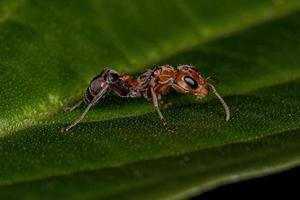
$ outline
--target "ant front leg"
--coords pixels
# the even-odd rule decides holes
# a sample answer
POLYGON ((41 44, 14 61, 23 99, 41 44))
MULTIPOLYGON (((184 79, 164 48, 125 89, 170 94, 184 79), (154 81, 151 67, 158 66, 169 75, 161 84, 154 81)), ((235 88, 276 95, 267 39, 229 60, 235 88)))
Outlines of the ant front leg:
POLYGON ((151 87, 150 89, 152 97, 152 100, 155 108, 160 118, 160 119, 164 126, 167 132, 172 132, 175 130, 168 126, 168 125, 159 108, 157 96, 153 88, 151 87))
MULTIPOLYGON (((105 85, 102 89, 93 99, 87 106, 85 110, 77 120, 75 121, 70 125, 66 127, 61 129, 61 132, 66 132, 68 131, 79 123, 85 116, 91 107, 95 105, 103 96, 105 94, 109 87, 108 83, 107 85, 105 85)), ((76 106, 75 104, 74 108, 76 106)))

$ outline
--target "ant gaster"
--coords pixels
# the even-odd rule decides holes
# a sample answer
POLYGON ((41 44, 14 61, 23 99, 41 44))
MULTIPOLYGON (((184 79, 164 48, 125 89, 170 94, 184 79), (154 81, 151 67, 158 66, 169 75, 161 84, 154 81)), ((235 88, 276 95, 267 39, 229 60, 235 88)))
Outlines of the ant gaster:
POLYGON ((230 117, 230 113, 229 108, 223 99, 216 90, 214 86, 206 81, 211 79, 217 81, 215 78, 209 77, 205 79, 202 77, 195 67, 188 65, 181 65, 176 69, 169 65, 164 65, 146 71, 139 76, 136 80, 132 78, 132 76, 125 74, 121 75, 112 69, 107 68, 105 69, 91 81, 89 86, 87 89, 83 100, 79 102, 75 105, 66 109, 68 111, 72 111, 83 103, 87 106, 85 110, 79 118, 72 124, 62 129, 63 132, 69 130, 80 122, 84 117, 92 106, 93 106, 110 90, 121 97, 131 97, 133 98, 142 96, 153 102, 155 108, 163 124, 167 131, 173 131, 168 125, 159 108, 158 102, 163 94, 165 94, 171 86, 176 92, 188 94, 189 93, 201 98, 208 96, 209 92, 212 91, 222 104, 225 111, 226 121, 229 121, 230 117))

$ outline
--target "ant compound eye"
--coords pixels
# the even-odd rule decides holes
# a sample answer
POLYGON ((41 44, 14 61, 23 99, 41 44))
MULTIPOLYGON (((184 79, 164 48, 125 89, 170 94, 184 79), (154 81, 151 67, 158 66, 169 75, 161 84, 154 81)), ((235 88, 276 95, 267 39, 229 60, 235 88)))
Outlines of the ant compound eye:
POLYGON ((189 76, 185 76, 184 79, 185 83, 191 87, 193 89, 197 89, 198 88, 198 84, 193 78, 189 76))

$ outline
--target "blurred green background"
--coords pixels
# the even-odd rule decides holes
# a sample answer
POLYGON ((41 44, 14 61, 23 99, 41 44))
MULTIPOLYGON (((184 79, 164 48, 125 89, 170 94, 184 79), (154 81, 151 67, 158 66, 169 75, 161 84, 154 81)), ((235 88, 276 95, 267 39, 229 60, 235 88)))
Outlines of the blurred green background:
POLYGON ((300 80, 300 0, 224 0, 218 1, 172 0, 125 0, 48 1, 34 0, 1 0, 0 6, 0 198, 7 199, 184 199, 225 184, 277 172, 298 166, 300 162, 300 96, 299 92, 300 80), (232 110, 233 117, 229 124, 225 122, 221 106, 213 96, 199 103, 192 97, 171 92, 164 97, 172 105, 161 110, 170 124, 176 128, 176 132, 170 135, 165 133, 151 103, 143 99, 122 99, 110 94, 86 116, 84 121, 68 134, 61 134, 59 129, 74 120, 84 109, 79 109, 73 113, 63 113, 63 108, 79 100, 90 80, 104 68, 109 66, 122 73, 137 74, 148 68, 167 63, 176 66, 180 64, 194 64, 204 76, 217 76, 222 82, 217 86, 232 110))

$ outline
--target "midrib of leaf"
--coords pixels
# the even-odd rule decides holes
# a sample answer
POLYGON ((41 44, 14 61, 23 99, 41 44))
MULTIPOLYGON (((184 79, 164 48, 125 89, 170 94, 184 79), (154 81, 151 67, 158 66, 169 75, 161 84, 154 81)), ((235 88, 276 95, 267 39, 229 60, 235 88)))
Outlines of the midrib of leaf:
MULTIPOLYGON (((140 113, 127 113, 126 115, 122 116, 113 115, 111 116, 108 115, 103 118, 99 118, 99 116, 94 116, 94 118, 90 112, 90 117, 85 118, 85 120, 80 123, 93 122, 98 122, 109 121, 128 118, 133 117, 140 117, 145 115, 149 113, 155 113, 154 109, 153 111, 153 106, 149 102, 141 100, 137 106, 137 110, 140 106, 145 108, 144 110, 139 112, 140 113)), ((281 78, 280 81, 275 82, 277 83, 267 83, 264 85, 252 88, 248 88, 244 91, 239 91, 239 88, 228 88, 230 92, 227 92, 226 95, 221 95, 225 98, 232 95, 237 95, 241 96, 249 94, 258 90, 264 89, 281 84, 292 82, 296 80, 300 77, 297 72, 291 70, 287 73, 295 76, 288 80, 281 78), (239 92, 235 92, 235 89, 238 91, 239 92)), ((48 117, 44 119, 42 117, 37 123, 31 124, 30 125, 32 126, 27 126, 27 128, 29 128, 33 126, 38 126, 49 125, 63 122, 63 119, 58 117, 58 114, 54 112, 55 113, 49 113, 48 117)), ((192 106, 194 104, 188 98, 187 101, 180 104, 181 106, 184 105, 188 106, 188 105, 192 106)), ((23 128, 19 130, 15 130, 13 133, 21 131, 25 129, 26 128, 23 128)), ((249 140, 242 140, 239 142, 245 142, 253 140, 251 139, 249 140)), ((202 103, 211 101, 210 100, 204 99, 202 103)), ((3 138, 8 137, 9 137, 9 134, 7 135, 2 136, 3 138)), ((176 106, 172 106, 172 108, 176 108, 176 106)), ((216 146, 212 146, 210 147, 214 147, 216 146)), ((273 134, 272 132, 270 135, 273 134)), ((181 97, 184 98, 186 97, 181 97)))
MULTIPOLYGON (((168 52, 164 52, 158 57, 147 57, 143 59, 139 59, 139 66, 135 71, 129 70, 135 74, 145 68, 145 66, 151 66, 161 62, 167 59, 183 52, 188 51, 198 46, 224 38, 237 33, 241 31, 269 21, 281 18, 299 10, 300 10, 300 3, 299 6, 290 6, 276 7, 269 11, 260 13, 247 21, 233 26, 224 27, 222 31, 211 34, 206 35, 201 32, 200 34, 204 37, 185 38, 177 44, 175 48, 168 52)), ((52 107, 48 111, 39 113, 38 115, 33 118, 27 118, 23 121, 19 121, 15 124, 4 125, 3 127, 0 127, 0 138, 13 133, 39 124, 43 124, 50 117, 56 113, 61 109, 61 105, 57 105, 52 107)), ((11 11, 7 13, 3 19, 3 23, 7 22, 11 18, 16 11, 26 0, 20 0, 21 3, 17 4, 11 11)), ((125 66, 128 66, 136 61, 129 59, 129 55, 126 53, 126 49, 122 47, 121 43, 119 49, 124 53, 124 57, 128 59, 129 63, 124 63, 125 66)), ((72 101, 75 96, 63 100, 64 105, 65 104, 72 101)), ((188 17, 193 21, 194 17, 192 15, 188 17)), ((147 49, 146 51, 155 51, 155 49, 147 49)), ((112 39, 115 38, 112 32, 112 39)), ((165 46, 165 44, 161 44, 161 47, 165 46)), ((252 90, 248 90, 244 92, 248 92, 252 90)), ((185 9, 183 6, 182 8, 184 11, 185 9)), ((258 89, 257 87, 252 89, 258 89)), ((196 26, 195 28, 199 30, 196 26)), ((1 29, 1 22, 0 27, 1 29)))

